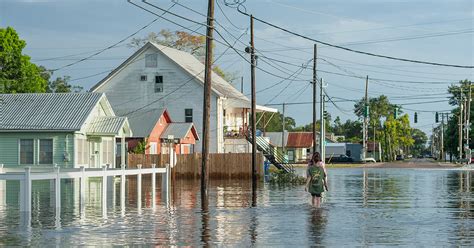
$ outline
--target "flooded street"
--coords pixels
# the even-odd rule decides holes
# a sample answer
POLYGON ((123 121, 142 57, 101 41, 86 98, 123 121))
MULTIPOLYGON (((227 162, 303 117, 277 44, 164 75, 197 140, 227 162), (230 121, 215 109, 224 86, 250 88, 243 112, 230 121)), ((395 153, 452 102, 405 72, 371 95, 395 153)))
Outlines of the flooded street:
POLYGON ((49 188, 43 187, 44 194, 36 193, 37 203, 34 199, 31 226, 22 224, 18 209, 0 207, 0 245, 62 246, 91 245, 109 246, 116 245, 206 245, 253 246, 288 245, 308 246, 313 245, 336 246, 403 245, 445 246, 474 246, 474 187, 472 171, 453 170, 354 168, 354 169, 329 169, 329 190, 320 209, 311 208, 309 194, 304 191, 304 186, 282 187, 259 183, 256 207, 252 207, 251 184, 246 181, 211 181, 209 207, 202 209, 199 192, 199 181, 180 180, 175 183, 170 208, 160 201, 155 211, 150 208, 149 192, 150 178, 144 178, 142 208, 138 210, 132 181, 129 186, 126 212, 122 212, 115 194, 109 194, 111 203, 106 217, 102 215, 100 193, 94 192, 93 184, 89 184, 89 196, 93 196, 87 205, 85 212, 81 214, 76 205, 70 198, 70 205, 64 202, 60 218, 55 217, 54 208, 49 207, 49 188))

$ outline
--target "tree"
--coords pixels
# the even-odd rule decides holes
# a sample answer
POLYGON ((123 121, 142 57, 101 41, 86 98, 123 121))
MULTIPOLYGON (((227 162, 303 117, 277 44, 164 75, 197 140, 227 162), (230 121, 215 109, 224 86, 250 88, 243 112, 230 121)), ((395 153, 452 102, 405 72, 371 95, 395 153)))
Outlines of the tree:
MULTIPOLYGON (((157 34, 152 32, 142 38, 133 38, 129 44, 128 42, 128 46, 132 48, 136 48, 141 47, 148 42, 153 42, 165 46, 172 47, 179 50, 187 52, 195 56, 202 62, 205 60, 205 45, 206 37, 203 35, 193 35, 189 33, 182 31, 177 31, 173 32, 168 29, 163 29, 157 34)), ((213 71, 224 79, 229 82, 233 81, 236 77, 236 73, 232 73, 226 72, 217 65, 213 65, 213 71)))
POLYGON ((411 135, 414 141, 412 152, 413 155, 422 155, 426 148, 426 144, 428 140, 428 138, 426 134, 422 131, 419 129, 413 128, 411 131, 411 135))
MULTIPOLYGON (((283 115, 280 113, 275 113, 271 119, 269 119, 271 115, 266 114, 266 120, 267 126, 265 127, 265 131, 268 132, 281 132, 282 130, 282 123, 283 115)), ((289 131, 293 131, 295 128, 296 123, 294 119, 291 117, 286 116, 285 119, 285 129, 289 131)), ((257 120, 260 120, 258 124, 257 125, 257 129, 263 130, 263 118, 261 118, 262 114, 263 113, 257 113, 257 120)))
POLYGON ((47 92, 52 93, 71 93, 69 92, 77 93, 83 91, 83 87, 82 86, 74 85, 69 84, 70 78, 69 76, 66 76, 62 77, 58 77, 53 81, 49 81, 47 92))
POLYGON ((6 28, 0 28, 0 93, 21 93, 46 92, 47 88, 47 81, 41 73, 41 69, 36 65, 30 62, 30 57, 21 53, 26 46, 26 42, 20 38, 16 31, 10 27, 6 28))

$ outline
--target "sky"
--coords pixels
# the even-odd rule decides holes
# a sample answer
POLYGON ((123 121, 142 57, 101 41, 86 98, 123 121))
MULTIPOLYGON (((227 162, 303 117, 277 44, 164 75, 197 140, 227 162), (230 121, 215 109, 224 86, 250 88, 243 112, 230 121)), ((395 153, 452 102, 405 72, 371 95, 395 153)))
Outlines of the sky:
MULTIPOLYGON (((362 0, 358 1, 340 0, 248 0, 242 1, 241 9, 256 17, 311 38, 361 51, 403 58, 449 64, 474 65, 474 4, 472 0, 390 0, 362 0)), ((153 20, 156 16, 132 5, 124 0, 15 0, 0 0, 0 27, 12 26, 27 43, 24 53, 29 55, 34 63, 51 69, 58 68, 86 57, 123 39, 153 20)), ((463 79, 474 80, 474 69, 466 69, 418 64, 372 57, 318 44, 317 75, 328 85, 325 89, 335 102, 326 104, 333 119, 338 115, 343 120, 356 119, 353 101, 363 98, 365 89, 365 76, 369 76, 368 97, 386 95, 392 103, 401 104, 403 112, 409 114, 412 126, 429 133, 435 123, 434 111, 446 111, 454 108, 448 104, 447 86, 463 79), (414 112, 418 113, 418 123, 413 123, 414 112)), ((254 29, 255 37, 255 46, 258 52, 257 90, 268 89, 257 94, 257 104, 275 104, 311 101, 312 59, 314 42, 284 32, 256 21, 254 29)), ((249 41, 249 18, 239 13, 236 9, 224 4, 233 0, 216 0, 219 4, 215 6, 216 29, 224 38, 215 33, 216 42, 215 52, 218 56, 226 50, 225 41, 235 45, 235 50, 229 49, 215 62, 226 71, 234 73, 238 78, 232 83, 240 90, 240 77, 244 79, 244 93, 248 94, 250 90, 250 64, 240 56, 248 57, 244 50, 249 41)), ((53 77, 69 75, 74 83, 89 89, 136 50, 127 46, 127 41, 90 59, 54 72, 53 77)), ((163 17, 171 19, 182 26, 160 19, 138 33, 135 37, 142 37, 151 32, 158 32, 162 29, 187 31, 194 30, 201 34, 205 34, 205 27, 168 14, 163 17)), ((202 23, 206 22, 207 0, 180 0, 169 11, 202 23)), ((309 123, 312 118, 312 104, 286 105, 285 114, 294 118, 299 126, 309 123)), ((155 0, 148 2, 163 8, 169 8, 174 3, 169 0, 155 0)), ((162 14, 160 10, 135 0, 133 2, 157 14, 162 14)), ((282 105, 271 105, 280 110, 282 105)))

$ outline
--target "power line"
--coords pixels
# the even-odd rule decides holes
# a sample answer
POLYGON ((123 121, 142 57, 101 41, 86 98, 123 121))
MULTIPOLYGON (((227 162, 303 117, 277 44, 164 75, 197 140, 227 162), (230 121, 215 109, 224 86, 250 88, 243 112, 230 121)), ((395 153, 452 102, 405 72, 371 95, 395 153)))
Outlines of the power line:
MULTIPOLYGON (((74 62, 65 65, 55 69, 50 70, 52 71, 57 71, 74 65, 87 60, 104 52, 115 47, 120 44, 127 40, 149 26, 156 22, 159 18, 159 16, 147 24, 131 34, 122 39, 115 43, 107 47, 102 49, 91 55, 74 62)), ((175 6, 175 3, 168 8, 168 10, 169 10, 175 6)), ((160 17, 161 17, 167 13, 165 11, 160 17)))
MULTIPOLYGON (((254 16, 253 17, 254 19, 262 23, 272 27, 280 30, 294 35, 304 39, 328 46, 344 50, 355 53, 376 57, 406 62, 424 64, 436 66, 452 67, 461 68, 466 68, 470 69, 474 68, 474 66, 470 65, 465 65, 449 64, 433 62, 416 60, 396 57, 378 54, 367 52, 357 50, 345 47, 338 45, 336 45, 326 42, 312 38, 306 36, 287 29, 266 21, 254 16)), ((251 16, 244 12, 239 9, 236 10, 240 13, 246 16, 251 16)))

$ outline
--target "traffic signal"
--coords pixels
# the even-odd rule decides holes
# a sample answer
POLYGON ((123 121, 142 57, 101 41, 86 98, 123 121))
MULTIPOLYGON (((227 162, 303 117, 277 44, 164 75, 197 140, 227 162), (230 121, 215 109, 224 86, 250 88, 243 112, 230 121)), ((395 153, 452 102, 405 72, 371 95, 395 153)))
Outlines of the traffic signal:
POLYGON ((324 118, 327 119, 329 115, 330 114, 326 111, 324 111, 323 114, 324 118))
POLYGON ((397 119, 398 117, 398 110, 397 106, 394 110, 394 119, 397 119))
POLYGON ((414 123, 417 123, 418 121, 417 111, 416 113, 415 111, 414 116, 414 123))
POLYGON ((369 107, 367 104, 364 109, 364 117, 368 117, 369 115, 369 107))
POLYGON ((440 113, 436 112, 435 117, 435 122, 438 123, 439 121, 439 114, 440 113))

